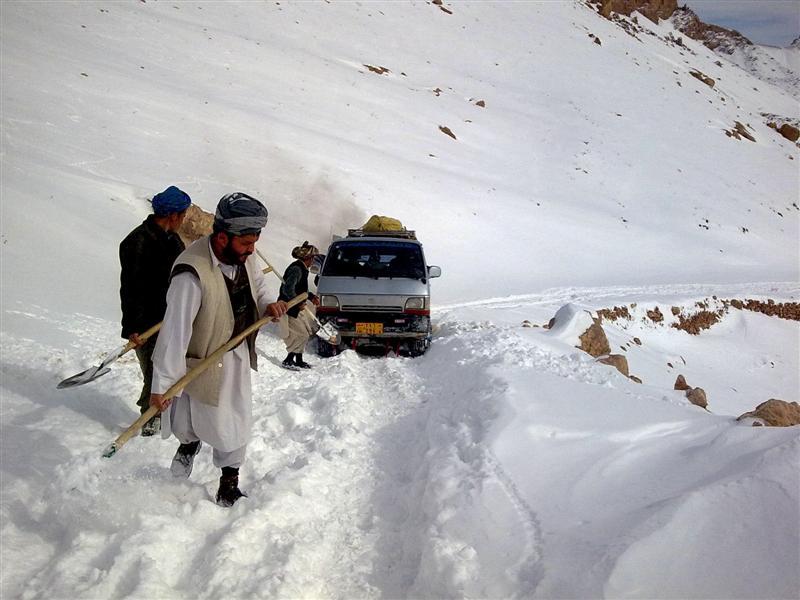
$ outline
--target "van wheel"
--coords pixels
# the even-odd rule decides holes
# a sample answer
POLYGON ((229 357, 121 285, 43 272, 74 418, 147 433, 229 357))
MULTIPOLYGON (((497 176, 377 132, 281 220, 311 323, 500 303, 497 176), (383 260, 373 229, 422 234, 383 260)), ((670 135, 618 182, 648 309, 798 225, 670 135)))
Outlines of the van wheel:
POLYGON ((336 356, 339 352, 338 346, 329 343, 321 339, 317 338, 317 352, 318 356, 326 358, 336 356))
POLYGON ((421 340, 415 340, 408 345, 410 357, 418 357, 423 355, 426 351, 430 345, 430 341, 426 339, 421 340))

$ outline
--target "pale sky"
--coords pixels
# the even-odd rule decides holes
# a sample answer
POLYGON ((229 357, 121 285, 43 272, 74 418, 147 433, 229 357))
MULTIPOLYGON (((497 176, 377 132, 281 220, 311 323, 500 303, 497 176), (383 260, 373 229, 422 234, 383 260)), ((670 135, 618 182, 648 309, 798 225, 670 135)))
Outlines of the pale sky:
POLYGON ((686 5, 690 8, 705 22, 736 30, 755 43, 785 47, 800 35, 800 0, 686 0, 686 5))

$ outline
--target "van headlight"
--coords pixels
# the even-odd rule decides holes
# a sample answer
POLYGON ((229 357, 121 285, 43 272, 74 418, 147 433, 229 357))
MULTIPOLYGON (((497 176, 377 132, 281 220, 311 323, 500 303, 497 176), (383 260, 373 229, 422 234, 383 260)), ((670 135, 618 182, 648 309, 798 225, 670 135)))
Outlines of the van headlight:
POLYGON ((320 295, 320 306, 323 307, 333 309, 339 309, 339 302, 337 297, 333 295, 320 295))
POLYGON ((411 310, 422 310, 426 309, 426 303, 427 298, 423 297, 412 297, 407 299, 405 305, 404 310, 408 311, 411 310))

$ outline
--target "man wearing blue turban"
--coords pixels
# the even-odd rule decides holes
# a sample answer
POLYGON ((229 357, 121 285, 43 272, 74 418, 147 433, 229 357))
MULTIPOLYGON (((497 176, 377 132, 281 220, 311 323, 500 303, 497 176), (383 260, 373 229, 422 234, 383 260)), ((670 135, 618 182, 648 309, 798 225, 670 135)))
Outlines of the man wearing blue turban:
MULTIPOLYGON (((172 264, 185 247, 177 232, 191 203, 190 197, 177 187, 171 186, 153 197, 152 202, 153 213, 121 242, 119 249, 121 268, 121 281, 120 294, 122 314, 122 337, 136 344, 135 350, 144 379, 142 391, 137 403, 142 414, 148 409, 151 390, 152 372, 152 355, 156 342, 157 334, 142 342, 139 335, 162 320, 166 309, 166 296, 172 264)), ((142 436, 152 436, 160 428, 160 417, 156 416, 145 424, 142 430, 142 436)))
POLYGON ((288 310, 285 302, 270 302, 266 279, 251 255, 269 214, 261 202, 243 193, 234 193, 223 196, 217 207, 212 234, 193 242, 175 261, 167 294, 167 308, 158 342, 153 355, 154 372, 150 404, 162 411, 162 437, 174 434, 180 443, 170 467, 175 477, 190 477, 194 460, 204 442, 213 447, 213 463, 222 470, 216 500, 219 505, 229 507, 246 495, 238 487, 239 467, 243 464, 252 426, 252 396, 250 370, 256 370, 255 333, 223 356, 221 361, 204 371, 175 398, 167 398, 162 395, 194 366, 266 314, 278 319, 288 310))

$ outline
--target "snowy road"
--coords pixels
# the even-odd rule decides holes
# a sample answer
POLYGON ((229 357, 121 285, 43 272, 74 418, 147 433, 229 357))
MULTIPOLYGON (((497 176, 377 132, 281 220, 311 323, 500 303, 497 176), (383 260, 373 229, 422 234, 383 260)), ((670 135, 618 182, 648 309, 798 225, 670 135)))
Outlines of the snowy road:
MULTIPOLYGON (((287 372, 279 368, 280 342, 268 335, 260 340, 261 372, 254 376, 256 404, 254 434, 241 482, 251 497, 228 512, 211 503, 219 472, 211 466, 210 448, 202 449, 190 481, 174 481, 167 468, 176 442, 135 437, 114 459, 100 459, 100 449, 135 415, 124 402, 138 387, 137 365, 129 355, 118 362, 112 374, 88 386, 56 392, 50 384, 53 372, 4 363, 5 374, 16 380, 19 412, 4 409, 4 465, 20 453, 41 458, 42 477, 22 478, 4 487, 4 496, 26 499, 10 504, 4 536, 12 545, 19 541, 26 560, 5 560, 4 588, 29 598, 65 594, 77 597, 205 597, 265 595, 279 597, 395 597, 451 594, 455 584, 482 596, 528 595, 532 588, 538 552, 536 521, 488 451, 485 441, 503 386, 488 373, 493 361, 469 347, 469 340, 450 332, 422 360, 365 358, 351 352, 320 362, 312 372, 287 372), (20 426, 43 432, 36 440, 12 434, 20 426), (486 530, 517 533, 512 540, 483 537, 486 530), (485 563, 478 560, 476 548, 498 560, 485 563)), ((24 339, 5 336, 3 346, 32 367, 44 359, 62 370, 65 353, 28 346, 24 339)), ((90 348, 104 336, 99 332, 84 336, 90 348)), ((65 327, 73 334, 80 326, 65 327)))
MULTIPOLYGON (((741 538, 743 548, 793 547, 798 539, 795 529, 762 518, 732 529, 729 514, 747 523, 758 512, 791 515, 796 494, 800 437, 790 428, 766 431, 740 425, 730 417, 742 402, 753 404, 754 385, 771 385, 770 395, 798 387, 790 356, 797 355, 797 324, 743 311, 732 312, 708 335, 696 337, 634 319, 623 328, 606 326, 611 345, 625 348, 633 370, 651 384, 637 385, 542 329, 519 327, 523 317, 542 324, 565 299, 605 305, 633 300, 692 306, 704 290, 696 286, 670 289, 599 289, 490 300, 440 310, 433 347, 422 359, 368 358, 349 352, 328 360, 309 357, 316 367, 310 372, 288 372, 278 367, 283 345, 269 330, 259 338, 260 371, 254 375, 255 425, 240 483, 250 496, 229 510, 212 503, 218 476, 207 447, 199 454, 191 480, 173 480, 168 468, 176 441, 135 437, 113 459, 101 459, 102 449, 135 418, 134 403, 140 380, 135 358, 125 355, 102 380, 78 388, 55 390, 57 381, 97 361, 116 326, 101 320, 56 314, 35 306, 14 316, 31 335, 46 330, 54 347, 41 345, 13 329, 3 332, 2 487, 2 596, 34 598, 328 598, 621 596, 667 589, 777 597, 796 586, 791 553, 782 553, 756 575, 743 567, 753 558, 744 549, 719 556, 711 570, 695 571, 691 552, 674 576, 647 570, 662 553, 680 542, 688 525, 703 520, 706 534, 696 553, 708 554, 741 538), (670 389, 674 374, 664 363, 674 355, 693 382, 703 373, 715 415, 701 410, 670 389), (630 343, 635 334, 645 341, 641 347, 630 343), (739 373, 757 378, 752 387, 739 373)), ((759 289, 793 297, 796 287, 759 289)))

